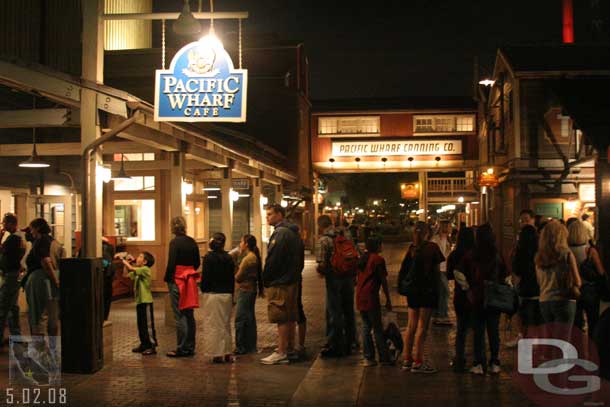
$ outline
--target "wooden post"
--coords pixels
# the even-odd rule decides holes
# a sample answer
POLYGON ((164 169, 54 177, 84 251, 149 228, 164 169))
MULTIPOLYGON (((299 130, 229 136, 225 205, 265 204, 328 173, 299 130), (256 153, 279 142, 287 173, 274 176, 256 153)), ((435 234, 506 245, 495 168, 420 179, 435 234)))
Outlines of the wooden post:
POLYGON ((262 183, 261 178, 252 178, 252 223, 253 227, 252 231, 253 237, 254 235, 257 240, 258 245, 260 249, 262 246, 262 221, 263 223, 261 199, 262 183))
POLYGON ((605 153, 608 148, 607 145, 604 150, 600 149, 595 162, 595 180, 597 215, 595 221, 596 234, 598 238, 597 244, 604 264, 607 271, 610 258, 610 168, 609 157, 605 153))
MULTIPOLYGON (((104 26, 101 18, 104 8, 104 0, 95 0, 82 2, 83 22, 82 45, 82 79, 97 83, 103 83, 103 64, 104 60, 103 51, 104 26)), ((101 257, 102 251, 101 241, 102 233, 102 181, 96 178, 96 163, 101 161, 101 155, 97 152, 89 163, 87 186, 88 192, 88 204, 87 218, 81 221, 87 223, 87 246, 83 248, 87 257, 101 257)), ((99 124, 96 91, 85 88, 81 89, 81 107, 80 111, 81 133, 81 146, 83 150, 92 142, 101 136, 101 130, 99 124)))

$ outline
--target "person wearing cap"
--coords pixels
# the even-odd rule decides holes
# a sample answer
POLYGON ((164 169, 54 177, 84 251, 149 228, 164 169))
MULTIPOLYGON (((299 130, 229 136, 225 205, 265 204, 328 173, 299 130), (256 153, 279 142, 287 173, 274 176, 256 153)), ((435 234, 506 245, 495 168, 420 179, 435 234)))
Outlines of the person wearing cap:
POLYGON ((25 253, 25 244, 24 240, 17 232, 17 218, 13 213, 8 213, 4 215, 2 222, 2 229, 0 233, 0 280, 3 280, 0 284, 0 348, 4 342, 3 337, 5 325, 8 321, 10 335, 21 335, 19 319, 19 307, 17 302, 19 286, 18 278, 21 267, 21 260, 25 253))

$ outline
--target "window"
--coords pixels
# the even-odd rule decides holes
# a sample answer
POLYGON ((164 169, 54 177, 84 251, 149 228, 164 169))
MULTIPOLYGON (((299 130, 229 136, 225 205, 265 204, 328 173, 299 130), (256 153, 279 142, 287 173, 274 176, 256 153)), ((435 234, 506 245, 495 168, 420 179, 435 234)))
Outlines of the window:
POLYGON ((319 118, 319 127, 318 134, 321 136, 335 136, 339 135, 350 136, 367 136, 380 133, 380 116, 350 116, 348 117, 323 117, 319 118))
POLYGON ((155 176, 132 176, 131 179, 120 179, 114 180, 114 191, 155 191, 155 176))
POLYGON ((433 123, 433 119, 431 118, 416 118, 415 132, 430 132, 434 131, 433 123))
POLYGON ((143 241, 155 241, 155 199, 145 199, 141 200, 137 199, 135 200, 114 200, 114 215, 115 235, 125 237, 128 241, 132 240, 143 241))
POLYGON ((441 133, 464 132, 474 132, 474 115, 440 115, 438 116, 415 116, 414 120, 415 124, 414 129, 414 133, 441 133))
POLYGON ((187 200, 186 205, 184 209, 184 215, 187 222, 187 230, 189 234, 196 239, 204 239, 204 205, 203 201, 194 200, 187 200))
POLYGON ((470 132, 474 130, 474 117, 470 116, 458 116, 456 119, 456 131, 461 132, 470 132))

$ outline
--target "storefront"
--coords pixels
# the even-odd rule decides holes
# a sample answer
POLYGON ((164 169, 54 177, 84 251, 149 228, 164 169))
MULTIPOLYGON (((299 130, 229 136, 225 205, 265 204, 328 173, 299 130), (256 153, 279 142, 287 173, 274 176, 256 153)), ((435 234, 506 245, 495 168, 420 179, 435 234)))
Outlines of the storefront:
MULTIPOLYGON (((478 196, 473 178, 473 172, 478 164, 478 147, 476 137, 477 114, 475 104, 467 99, 438 98, 437 103, 414 99, 378 101, 368 100, 323 102, 314 107, 312 118, 312 149, 314 170, 318 180, 329 174, 374 173, 416 173, 415 181, 396 184, 395 195, 399 195, 405 200, 402 206, 406 212, 406 204, 411 200, 416 201, 416 207, 410 209, 408 214, 423 220, 435 218, 451 213, 453 218, 475 222, 474 217, 478 215, 478 196), (447 210, 443 215, 442 207, 447 210)), ((338 199, 332 199, 318 188, 318 193, 314 202, 318 202, 317 213, 327 212, 339 217, 356 215, 365 212, 364 208, 342 208, 338 199)), ((372 209, 368 215, 376 219, 379 215, 379 209, 372 209)), ((367 207, 374 208, 373 201, 382 202, 384 197, 376 197, 367 207)))

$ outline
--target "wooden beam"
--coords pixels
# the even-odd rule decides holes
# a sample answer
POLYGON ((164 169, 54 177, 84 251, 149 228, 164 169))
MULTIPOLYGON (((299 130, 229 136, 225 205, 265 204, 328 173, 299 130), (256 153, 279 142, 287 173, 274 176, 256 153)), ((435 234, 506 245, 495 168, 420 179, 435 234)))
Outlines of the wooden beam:
POLYGON ((281 185, 282 183, 282 179, 278 177, 277 176, 267 172, 263 172, 262 177, 263 180, 269 183, 277 185, 281 185))
POLYGON ((228 167, 228 159, 222 155, 218 153, 212 151, 199 146, 190 144, 186 149, 186 155, 187 159, 197 160, 211 165, 217 167, 228 167))
POLYGON ((233 170, 238 173, 244 175, 248 177, 256 178, 260 177, 260 175, 261 171, 256 168, 249 165, 245 163, 239 161, 235 161, 234 164, 233 170))
POLYGON ((182 149, 181 142, 171 136, 148 128, 138 124, 134 124, 129 127, 117 135, 118 137, 157 149, 167 151, 179 151, 182 149))
MULTIPOLYGON (((41 156, 81 156, 81 145, 78 141, 74 143, 37 143, 37 153, 41 156)), ((25 156, 29 156, 32 152, 32 144, 0 144, 0 157, 25 156)))
MULTIPOLYGON (((168 170, 170 167, 170 160, 156 160, 154 161, 124 161, 123 164, 126 172, 133 171, 162 170, 168 170)), ((104 164, 111 166, 111 170, 118 172, 121 166, 121 161, 112 161, 110 162, 104 162, 104 164)))
POLYGON ((0 111, 0 128, 22 128, 45 127, 80 127, 80 114, 78 110, 64 109, 25 109, 21 110, 0 111))
POLYGON ((127 141, 117 141, 115 142, 107 142, 102 145, 103 152, 104 154, 125 153, 156 153, 161 150, 135 142, 127 141))

